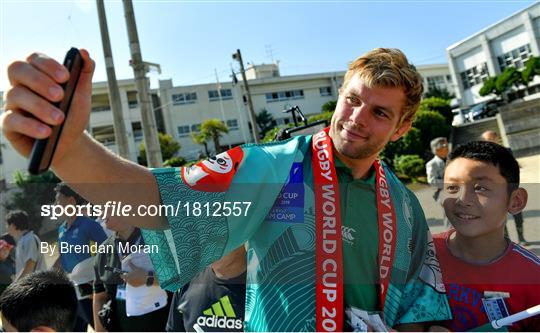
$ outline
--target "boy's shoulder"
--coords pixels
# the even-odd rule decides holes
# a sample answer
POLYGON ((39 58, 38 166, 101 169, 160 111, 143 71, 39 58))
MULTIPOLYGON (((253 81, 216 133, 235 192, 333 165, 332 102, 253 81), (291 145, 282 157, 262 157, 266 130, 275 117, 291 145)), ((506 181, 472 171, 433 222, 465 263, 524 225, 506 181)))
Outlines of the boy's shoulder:
POLYGON ((525 248, 518 244, 511 242, 511 247, 510 251, 506 254, 513 264, 518 265, 518 267, 530 270, 530 273, 537 274, 540 276, 540 257, 533 252, 525 248))

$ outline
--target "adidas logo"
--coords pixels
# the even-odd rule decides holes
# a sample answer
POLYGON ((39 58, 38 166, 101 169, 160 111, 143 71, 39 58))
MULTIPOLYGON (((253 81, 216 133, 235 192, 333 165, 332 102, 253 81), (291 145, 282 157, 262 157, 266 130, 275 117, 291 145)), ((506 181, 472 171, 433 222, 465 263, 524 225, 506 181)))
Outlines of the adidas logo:
POLYGON ((228 295, 221 298, 209 308, 203 311, 203 315, 197 318, 197 324, 201 327, 208 327, 224 329, 234 329, 241 330, 243 327, 243 319, 233 319, 237 317, 232 306, 228 295))

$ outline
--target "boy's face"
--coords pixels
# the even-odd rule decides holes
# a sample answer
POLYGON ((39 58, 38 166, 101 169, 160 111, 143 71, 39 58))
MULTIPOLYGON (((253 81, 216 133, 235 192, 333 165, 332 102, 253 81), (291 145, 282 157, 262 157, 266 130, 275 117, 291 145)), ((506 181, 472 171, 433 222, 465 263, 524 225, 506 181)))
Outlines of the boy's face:
POLYGON ((14 224, 7 223, 7 230, 8 234, 12 236, 13 237, 15 237, 17 229, 14 224))
POLYGON ((1 249, 0 250, 0 261, 4 261, 8 257, 10 253, 10 249, 6 247, 5 247, 1 249))
POLYGON ((444 195, 443 204, 445 212, 449 220, 459 234, 469 237, 476 237, 499 232, 503 236, 503 227, 511 204, 507 190, 507 181, 500 173, 499 168, 489 163, 463 158, 456 158, 446 168, 444 178, 444 195))

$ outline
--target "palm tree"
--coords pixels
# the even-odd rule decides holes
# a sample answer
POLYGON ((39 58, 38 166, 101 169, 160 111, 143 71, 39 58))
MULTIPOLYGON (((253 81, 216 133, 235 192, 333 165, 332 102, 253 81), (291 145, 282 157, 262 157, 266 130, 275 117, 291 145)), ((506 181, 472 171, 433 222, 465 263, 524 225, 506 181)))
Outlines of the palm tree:
POLYGON ((204 136, 207 140, 211 138, 214 144, 215 148, 216 154, 218 154, 222 152, 220 143, 220 139, 222 135, 228 133, 229 131, 228 127, 219 119, 208 119, 201 124, 200 134, 204 136))
POLYGON ((192 139, 194 143, 203 145, 204 147, 205 153, 208 158, 209 154, 208 147, 208 142, 209 138, 205 133, 199 132, 194 132, 196 133, 191 133, 192 139))

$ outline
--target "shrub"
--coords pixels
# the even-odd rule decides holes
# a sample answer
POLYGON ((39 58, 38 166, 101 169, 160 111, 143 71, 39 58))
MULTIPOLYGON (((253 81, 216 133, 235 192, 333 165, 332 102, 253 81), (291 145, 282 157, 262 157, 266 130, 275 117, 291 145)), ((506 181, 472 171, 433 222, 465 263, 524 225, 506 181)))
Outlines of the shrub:
POLYGON ((435 97, 429 97, 431 98, 426 98, 422 100, 420 106, 419 111, 433 111, 437 112, 442 115, 445 119, 447 124, 450 125, 452 124, 453 116, 452 109, 449 101, 441 98, 435 97))
POLYGON ((164 162, 163 165, 169 167, 177 167, 184 166, 187 162, 187 160, 185 158, 181 157, 171 157, 164 162))
POLYGON ((333 115, 333 112, 324 112, 319 114, 310 116, 308 118, 308 123, 310 123, 321 120, 327 120, 329 125, 330 123, 330 121, 333 115))
POLYGON ((447 124, 444 117, 440 113, 433 111, 419 111, 412 125, 420 131, 421 140, 424 150, 429 150, 429 145, 431 140, 437 137, 448 137, 450 133, 451 129, 451 125, 447 124))
POLYGON ((392 165, 395 157, 401 155, 418 155, 422 156, 427 148, 423 146, 421 136, 420 130, 414 127, 412 127, 403 137, 398 140, 394 142, 389 142, 385 147, 382 153, 381 152, 381 157, 388 163, 392 165))
POLYGON ((394 163, 397 172, 403 175, 407 176, 413 180, 425 174, 425 162, 420 156, 416 155, 402 155, 395 158, 394 163))
POLYGON ((322 112, 328 112, 333 113, 335 110, 337 105, 337 101, 332 100, 323 104, 321 108, 322 112))

